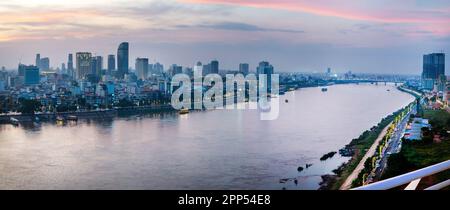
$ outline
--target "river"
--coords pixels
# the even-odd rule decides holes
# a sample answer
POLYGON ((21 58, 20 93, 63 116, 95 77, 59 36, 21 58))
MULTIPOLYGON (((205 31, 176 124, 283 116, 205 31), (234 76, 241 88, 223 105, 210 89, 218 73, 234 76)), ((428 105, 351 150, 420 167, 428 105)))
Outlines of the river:
POLYGON ((77 124, 59 126, 54 123, 44 123, 32 126, 24 126, 0 125, 0 189, 204 189, 318 189, 321 175, 329 173, 347 159, 338 154, 326 161, 319 160, 322 155, 331 151, 337 151, 366 130, 377 124, 382 118, 407 105, 415 99, 411 95, 397 90, 394 85, 349 84, 330 86, 327 92, 322 92, 320 88, 306 88, 287 93, 280 97, 280 114, 278 119, 273 121, 260 121, 258 110, 222 110, 191 112, 187 115, 172 113, 122 117, 111 120, 80 120, 77 124), (298 173, 297 167, 312 164, 308 169, 298 173), (280 179, 293 179, 281 184, 280 179), (291 180, 297 179, 297 185, 291 180))

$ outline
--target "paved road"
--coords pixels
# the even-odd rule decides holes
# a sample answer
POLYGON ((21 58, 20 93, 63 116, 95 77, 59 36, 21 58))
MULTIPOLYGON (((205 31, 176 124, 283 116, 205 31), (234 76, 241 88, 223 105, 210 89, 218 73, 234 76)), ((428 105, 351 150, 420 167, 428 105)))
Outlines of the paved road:
POLYGON ((375 178, 379 178, 382 174, 385 168, 386 170, 388 157, 392 154, 400 152, 402 140, 401 142, 403 135, 406 127, 411 114, 415 114, 416 112, 415 105, 408 114, 407 113, 400 123, 398 123, 395 130, 388 143, 388 145, 384 151, 381 159, 379 162, 379 166, 376 168, 375 173, 375 178))
MULTIPOLYGON (((375 171, 375 177, 380 177, 384 170, 387 166, 387 160, 390 154, 397 153, 400 151, 401 145, 401 139, 403 135, 405 129, 410 115, 415 113, 415 107, 413 107, 411 111, 407 114, 405 116, 402 120, 397 126, 389 142, 387 148, 383 152, 383 154, 378 166, 375 171)), ((364 164, 368 158, 372 157, 376 152, 376 150, 380 142, 384 137, 387 133, 388 128, 393 124, 391 123, 385 127, 379 135, 376 140, 364 156, 355 169, 347 178, 343 184, 340 188, 340 190, 346 190, 350 189, 353 181, 357 178, 359 174, 364 168, 364 164)), ((368 178, 372 180, 372 177, 368 178)))
POLYGON ((351 187, 353 180, 355 180, 358 176, 360 172, 364 169, 364 164, 366 160, 374 155, 378 146, 380 142, 386 134, 389 127, 392 123, 389 124, 389 125, 384 128, 375 141, 368 151, 366 153, 355 169, 353 171, 347 178, 343 184, 340 188, 340 190, 349 190, 351 187))

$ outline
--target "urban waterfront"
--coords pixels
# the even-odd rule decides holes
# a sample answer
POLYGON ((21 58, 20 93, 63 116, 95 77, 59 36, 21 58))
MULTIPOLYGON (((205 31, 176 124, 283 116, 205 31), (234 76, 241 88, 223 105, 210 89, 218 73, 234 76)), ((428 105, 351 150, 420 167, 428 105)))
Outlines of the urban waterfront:
POLYGON ((111 120, 80 120, 78 124, 59 126, 52 123, 47 123, 25 126, 0 125, 0 189, 284 189, 318 189, 321 175, 328 174, 348 159, 337 155, 326 161, 319 160, 322 155, 331 151, 337 151, 363 132, 375 125, 384 117, 412 102, 414 97, 398 90, 393 84, 383 85, 351 84, 330 86, 327 92, 322 92, 320 88, 303 88, 280 96, 280 114, 278 119, 273 121, 260 121, 258 110, 221 110, 192 112, 187 115, 172 113, 122 117, 111 120), (298 167, 308 164, 313 165, 301 172, 296 171, 298 167), (283 179, 290 179, 284 183, 279 182, 283 179), (297 185, 291 180, 298 180, 297 185))

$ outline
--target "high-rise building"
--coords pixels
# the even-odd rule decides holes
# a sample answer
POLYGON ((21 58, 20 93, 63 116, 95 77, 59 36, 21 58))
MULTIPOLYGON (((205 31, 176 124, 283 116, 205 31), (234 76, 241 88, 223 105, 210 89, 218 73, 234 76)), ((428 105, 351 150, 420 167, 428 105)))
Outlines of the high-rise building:
POLYGON ((174 64, 170 67, 170 71, 169 69, 171 75, 173 76, 177 74, 182 74, 183 72, 183 67, 181 66, 176 65, 178 64, 174 64))
POLYGON ((71 54, 68 55, 67 70, 69 75, 74 78, 76 76, 75 73, 73 66, 73 55, 71 54))
POLYGON ((247 75, 249 72, 249 64, 247 63, 242 63, 240 64, 239 65, 239 72, 243 74, 243 75, 247 75))
POLYGON ((269 93, 271 93, 271 88, 272 86, 271 81, 271 77, 274 72, 274 68, 270 63, 266 61, 261 61, 263 62, 260 62, 258 67, 257 68, 257 76, 260 77, 258 76, 262 74, 266 75, 267 81, 268 94, 269 93))
POLYGON ((24 84, 27 85, 32 85, 39 84, 40 80, 40 72, 38 67, 34 66, 25 66, 24 69, 24 84))
POLYGON ((202 72, 203 68, 202 64, 199 60, 199 63, 198 61, 194 67, 193 72, 194 76, 195 75, 203 76, 202 72))
POLYGON ((211 73, 211 64, 205 64, 207 65, 203 65, 203 69, 202 70, 203 76, 205 76, 211 73))
POLYGON ((40 54, 36 54, 35 65, 36 67, 40 68, 40 64, 41 60, 40 54))
POLYGON ((164 66, 158 62, 154 64, 153 65, 153 73, 159 75, 163 73, 164 71, 164 66))
POLYGON ((66 67, 65 63, 62 63, 61 66, 61 73, 63 74, 68 73, 66 71, 66 67))
POLYGON ((115 70, 116 66, 115 65, 116 60, 115 62, 115 55, 108 55, 108 65, 107 67, 108 75, 112 75, 115 70))
POLYGON ((24 76, 25 75, 25 71, 26 65, 22 64, 19 63, 18 70, 18 76, 24 76))
POLYGON ((193 73, 193 68, 188 67, 184 67, 186 68, 183 68, 183 73, 189 76, 189 77, 193 77, 194 76, 193 73))
POLYGON ((101 56, 96 56, 91 58, 91 70, 90 74, 94 75, 99 78, 101 77, 101 73, 103 68, 103 57, 101 56))
POLYGON ((147 58, 137 58, 136 60, 135 67, 138 79, 142 79, 143 80, 147 79, 148 75, 149 59, 147 58))
POLYGON ((40 66, 38 68, 41 70, 46 71, 50 69, 50 59, 47 57, 43 58, 41 58, 40 62, 40 66))
POLYGON ((128 42, 124 42, 119 45, 117 53, 117 63, 118 77, 121 79, 123 79, 125 74, 128 74, 129 62, 129 44, 128 42))
POLYGON ((439 90, 442 91, 443 87, 446 82, 445 71, 445 54, 443 53, 431 53, 433 54, 428 54, 423 56, 423 63, 422 82, 422 86, 424 89, 431 90, 436 86, 440 87, 439 90))
POLYGON ((257 72, 258 76, 260 74, 273 74, 273 67, 270 63, 266 61, 261 61, 263 62, 260 62, 258 67, 257 68, 257 72))
POLYGON ((428 54, 423 56, 423 69, 422 78, 427 79, 431 79, 435 80, 439 79, 442 75, 445 75, 445 54, 443 53, 431 53, 433 54, 428 54))
POLYGON ((218 74, 219 72, 219 62, 217 60, 213 60, 214 61, 211 61, 210 67, 211 67, 210 69, 210 73, 214 74, 218 74))
POLYGON ((84 79, 91 71, 91 64, 92 54, 88 52, 77 52, 76 55, 76 78, 79 79, 84 79))
POLYGON ((181 70, 183 70, 182 66, 178 66, 177 64, 173 64, 170 68, 169 70, 169 74, 172 76, 174 76, 174 75, 183 73, 183 71, 181 70))

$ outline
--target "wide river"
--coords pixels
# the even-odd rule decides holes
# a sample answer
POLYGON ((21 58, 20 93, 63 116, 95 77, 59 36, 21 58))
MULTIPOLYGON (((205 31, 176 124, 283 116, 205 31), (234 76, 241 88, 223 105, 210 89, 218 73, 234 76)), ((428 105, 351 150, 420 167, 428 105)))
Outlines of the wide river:
POLYGON ((58 126, 53 123, 44 123, 39 125, 14 127, 10 125, 0 125, 0 189, 284 189, 318 189, 321 175, 329 173, 347 159, 337 155, 326 161, 319 160, 322 155, 331 151, 337 151, 366 130, 377 124, 382 118, 405 106, 414 100, 410 95, 399 91, 392 85, 332 85, 327 92, 322 92, 320 88, 307 88, 288 93, 280 98, 280 114, 278 119, 273 121, 261 121, 257 110, 221 110, 194 112, 182 116, 177 113, 122 117, 111 120, 84 120, 75 125, 58 126), (308 169, 298 173, 297 167, 312 164, 308 169), (292 180, 281 184, 279 180, 286 178, 292 180))

